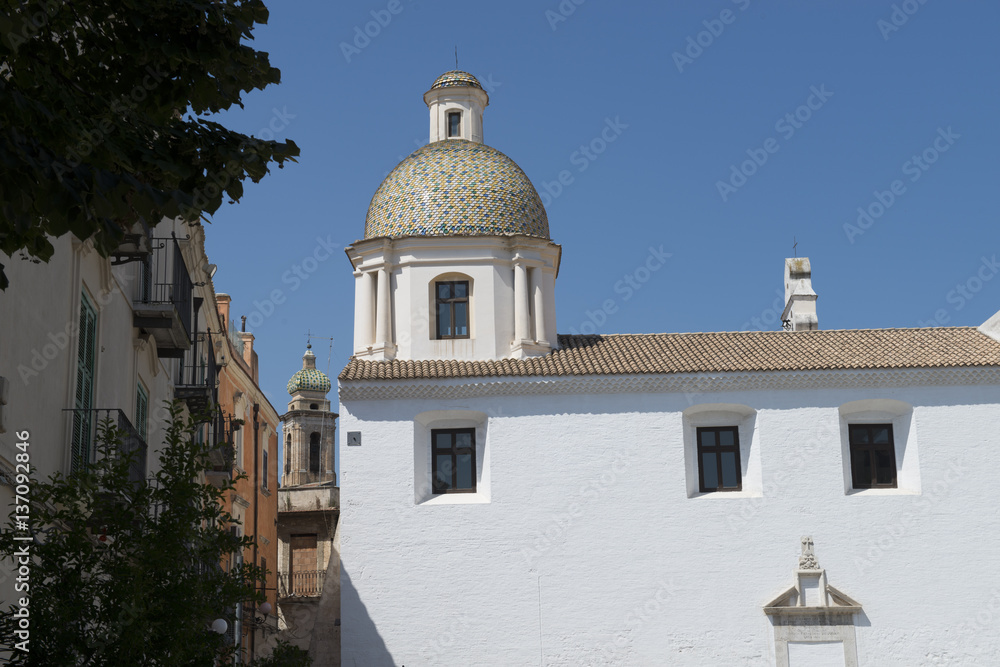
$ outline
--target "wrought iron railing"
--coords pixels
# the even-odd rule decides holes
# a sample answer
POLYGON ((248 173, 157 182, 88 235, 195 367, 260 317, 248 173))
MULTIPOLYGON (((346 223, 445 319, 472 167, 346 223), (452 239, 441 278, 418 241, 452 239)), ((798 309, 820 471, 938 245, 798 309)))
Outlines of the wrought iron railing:
POLYGON ((118 445, 118 452, 123 455, 132 455, 129 470, 129 480, 135 483, 142 483, 146 477, 147 455, 147 443, 121 409, 70 409, 72 420, 72 431, 71 431, 73 458, 71 467, 73 471, 86 467, 93 461, 99 426, 109 418, 117 429, 122 432, 122 437, 118 445))
POLYGON ((193 411, 203 410, 216 402, 216 389, 218 381, 217 368, 211 334, 206 331, 193 336, 191 349, 186 350, 179 364, 175 386, 177 398, 186 400, 193 411))
POLYGON ((219 410, 213 416, 209 431, 210 442, 214 445, 209 452, 209 458, 213 471, 220 472, 231 472, 234 465, 235 456, 234 437, 234 431, 240 426, 235 421, 234 416, 219 410))
POLYGON ((153 305, 174 305, 186 334, 191 335, 193 284, 186 266, 176 237, 156 237, 152 239, 153 246, 150 255, 144 260, 136 300, 136 304, 153 305))
POLYGON ((278 573, 278 589, 279 597, 301 596, 306 597, 317 597, 321 595, 324 585, 326 572, 322 570, 313 570, 309 571, 294 571, 290 573, 278 573))

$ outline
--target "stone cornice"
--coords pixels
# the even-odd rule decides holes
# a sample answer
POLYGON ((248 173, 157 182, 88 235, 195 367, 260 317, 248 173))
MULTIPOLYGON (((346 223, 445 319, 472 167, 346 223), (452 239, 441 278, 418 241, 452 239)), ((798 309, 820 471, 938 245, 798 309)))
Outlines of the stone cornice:
POLYGON ((872 388, 917 386, 1000 385, 1000 369, 993 367, 944 367, 946 368, 761 372, 743 373, 712 373, 645 375, 588 375, 557 377, 445 379, 436 380, 340 381, 339 391, 340 401, 422 398, 427 399, 448 399, 490 396, 578 394, 657 393, 702 393, 728 391, 763 391, 842 388, 872 388))

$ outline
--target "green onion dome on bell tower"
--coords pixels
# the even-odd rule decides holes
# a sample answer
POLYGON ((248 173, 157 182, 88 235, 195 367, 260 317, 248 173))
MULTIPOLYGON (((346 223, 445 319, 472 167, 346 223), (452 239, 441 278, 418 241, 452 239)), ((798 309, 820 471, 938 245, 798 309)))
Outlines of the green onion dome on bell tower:
POLYGON ((325 393, 329 392, 332 386, 329 377, 315 367, 316 358, 311 349, 311 345, 307 345, 307 350, 303 357, 303 368, 292 376, 287 385, 287 390, 290 395, 300 391, 309 391, 325 393))

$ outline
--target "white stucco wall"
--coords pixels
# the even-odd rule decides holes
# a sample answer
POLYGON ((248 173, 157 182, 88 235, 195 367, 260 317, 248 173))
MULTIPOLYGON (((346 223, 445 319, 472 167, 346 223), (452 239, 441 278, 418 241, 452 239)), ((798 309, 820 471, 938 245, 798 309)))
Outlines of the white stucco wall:
POLYGON ((345 400, 341 407, 343 651, 344 665, 774 665, 774 631, 761 607, 792 584, 802 535, 811 535, 829 583, 861 603, 865 612, 855 617, 859 664, 873 667, 986 664, 1000 655, 1000 576, 994 572, 1000 550, 1000 515, 995 498, 1000 457, 1000 387, 993 385, 643 393, 498 395, 450 399, 345 400), (414 492, 416 416, 447 410, 484 414, 490 492, 486 502, 418 502, 414 492), (884 399, 912 409, 895 418, 901 489, 851 492, 844 461, 842 405, 884 399), (701 404, 741 405, 753 411, 742 424, 744 492, 700 494, 693 485, 685 411, 701 404), (362 446, 346 446, 347 433, 361 431, 362 446))
POLYGON ((515 262, 522 262, 540 283, 542 312, 538 318, 530 286, 525 296, 529 315, 527 345, 540 343, 534 321, 540 320, 545 349, 529 350, 529 354, 547 351, 556 345, 555 280, 560 258, 560 247, 550 241, 526 236, 498 237, 463 237, 411 237, 399 239, 372 239, 356 243, 347 250, 355 269, 355 356, 365 358, 486 360, 508 358, 515 354, 512 345, 515 339, 515 262), (469 311, 470 337, 466 339, 435 340, 434 283, 440 280, 468 280, 470 284, 469 311), (383 352, 380 341, 374 340, 380 306, 377 285, 383 274, 383 267, 388 267, 391 352, 383 352))

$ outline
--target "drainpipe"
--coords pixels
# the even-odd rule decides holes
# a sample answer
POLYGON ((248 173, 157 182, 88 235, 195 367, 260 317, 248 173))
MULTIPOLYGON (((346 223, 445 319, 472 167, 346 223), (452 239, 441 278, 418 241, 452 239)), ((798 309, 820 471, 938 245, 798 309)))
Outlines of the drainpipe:
MULTIPOLYGON (((259 565, 258 554, 258 539, 257 528, 258 524, 259 480, 259 458, 260 454, 259 441, 259 403, 254 403, 253 408, 254 442, 254 464, 253 487, 253 524, 254 544, 253 551, 254 565, 259 565)), ((255 648, 256 628, 253 628, 250 639, 252 661, 256 658, 255 648)), ((256 618, 257 601, 254 601, 252 606, 253 612, 252 617, 256 618)))

